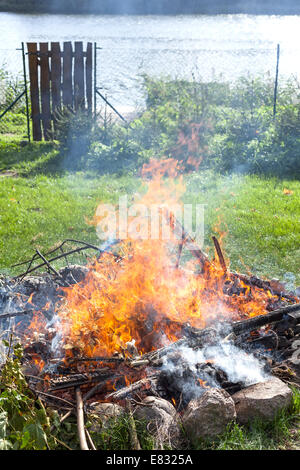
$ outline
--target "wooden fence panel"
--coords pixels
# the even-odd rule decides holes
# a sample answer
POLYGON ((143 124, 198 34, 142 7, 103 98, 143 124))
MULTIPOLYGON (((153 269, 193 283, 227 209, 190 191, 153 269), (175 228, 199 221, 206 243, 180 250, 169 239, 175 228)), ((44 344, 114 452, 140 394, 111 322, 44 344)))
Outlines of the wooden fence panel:
POLYGON ((61 108, 61 57, 60 44, 57 42, 52 42, 51 45, 51 84, 52 106, 52 116, 54 124, 54 128, 56 128, 56 122, 57 114, 61 108))
POLYGON ((37 43, 28 43, 30 83, 33 129, 33 140, 42 140, 42 135, 46 141, 53 137, 53 126, 55 131, 57 128, 57 120, 59 111, 65 107, 77 111, 81 109, 86 109, 92 115, 93 99, 93 56, 93 50, 92 43, 87 43, 87 48, 84 53, 82 42, 75 42, 75 49, 73 54, 72 42, 63 42, 63 52, 59 42, 51 42, 51 46, 49 50, 48 43, 40 43, 38 51, 37 43))
POLYGON ((51 129, 51 119, 50 96, 50 79, 49 58, 48 43, 40 43, 40 57, 41 79, 41 101, 42 117, 43 131, 44 139, 48 141, 51 137, 50 135, 51 129))
POLYGON ((76 111, 85 106, 84 87, 84 65, 83 46, 83 42, 75 42, 75 49, 74 72, 74 103, 76 111))
POLYGON ((39 91, 38 70, 37 43, 27 43, 27 47, 29 60, 29 66, 30 86, 31 108, 32 112, 33 134, 33 140, 38 141, 42 139, 41 125, 40 120, 40 114, 39 91))
POLYGON ((64 42, 63 63, 63 102, 64 106, 69 107, 73 107, 73 98, 72 75, 72 42, 64 42))
POLYGON ((86 92, 87 108, 89 113, 92 114, 92 75, 93 67, 92 69, 93 64, 92 59, 92 43, 88 43, 87 45, 86 56, 86 66, 85 70, 86 92))

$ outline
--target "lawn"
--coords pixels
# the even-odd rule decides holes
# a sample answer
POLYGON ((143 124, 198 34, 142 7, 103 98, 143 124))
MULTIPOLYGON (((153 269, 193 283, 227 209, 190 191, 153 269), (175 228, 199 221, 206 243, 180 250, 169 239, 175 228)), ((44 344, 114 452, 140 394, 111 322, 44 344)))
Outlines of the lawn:
MULTIPOLYGON (((118 203, 118 197, 126 194, 130 195, 141 190, 142 180, 135 174, 119 176, 113 174, 96 176, 90 172, 64 173, 55 174, 49 170, 49 162, 58 161, 59 155, 54 144, 43 143, 22 147, 18 144, 8 144, 2 147, 1 169, 19 171, 20 177, 0 177, 0 268, 3 273, 17 273, 9 267, 30 257, 36 248, 44 252, 52 248, 66 237, 97 243, 97 238, 94 226, 88 224, 95 213, 97 205, 101 202, 118 203)), ((204 170, 185 175, 186 192, 183 197, 184 203, 205 204, 205 249, 212 255, 211 236, 217 223, 221 220, 221 228, 227 231, 224 247, 232 269, 243 271, 249 270, 255 274, 269 278, 277 277, 295 285, 300 285, 300 181, 273 177, 232 174, 226 177, 211 170, 204 170)))

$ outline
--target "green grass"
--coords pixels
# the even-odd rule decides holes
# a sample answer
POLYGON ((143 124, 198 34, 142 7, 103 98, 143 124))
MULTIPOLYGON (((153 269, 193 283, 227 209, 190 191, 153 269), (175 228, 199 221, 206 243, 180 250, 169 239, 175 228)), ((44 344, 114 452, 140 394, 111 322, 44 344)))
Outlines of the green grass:
MULTIPOLYGON (((84 173, 54 173, 54 169, 60 167, 59 163, 62 158, 59 154, 56 143, 33 143, 22 148, 19 144, 0 144, 0 168, 7 170, 13 169, 21 176, 14 178, 0 177, 0 271, 11 272, 8 267, 30 257, 37 247, 44 252, 66 238, 73 238, 97 243, 95 228, 86 222, 94 216, 98 202, 117 203, 119 196, 126 194, 130 195, 141 190, 141 180, 136 176, 96 175, 84 173)), ((240 175, 222 176, 207 170, 186 176, 186 192, 183 199, 186 203, 205 204, 205 248, 212 254, 211 236, 219 219, 223 229, 227 230, 224 246, 232 269, 243 271, 248 269, 255 274, 269 278, 276 277, 300 284, 299 266, 300 262, 300 182, 295 180, 285 180, 250 175, 244 176, 240 175), (287 188, 291 193, 285 194, 287 188)))
MULTIPOLYGON (((22 176, 14 178, 0 177, 0 270, 8 273, 10 266, 31 256, 35 248, 46 251, 65 238, 73 238, 97 243, 95 228, 86 222, 94 216, 98 202, 117 202, 120 195, 133 194, 141 189, 141 180, 136 176, 96 175, 84 173, 51 173, 50 168, 58 167, 60 157, 55 143, 31 144, 21 148, 19 144, 0 145, 1 165, 5 170, 14 169, 22 176)), ((186 176, 186 192, 183 199, 186 203, 205 204, 205 248, 212 254, 211 236, 214 232, 213 228, 220 218, 222 228, 228 231, 224 245, 232 269, 243 271, 249 270, 255 274, 269 278, 276 277, 300 283, 299 265, 300 261, 300 182, 295 180, 284 180, 250 175, 244 176, 240 175, 222 176, 207 170, 186 176), (286 189, 292 193, 285 194, 286 189)))
POLYGON ((81 175, 68 175, 59 177, 41 176, 24 178, 2 178, 0 182, 0 236, 1 270, 10 266, 31 256, 35 248, 45 251, 51 248, 56 244, 66 238, 73 238, 93 242, 97 241, 95 227, 88 224, 86 220, 91 220, 95 213, 97 204, 102 201, 117 202, 119 194, 133 193, 138 182, 130 178, 118 178, 102 177, 91 179, 81 175))
MULTIPOLYGON (((300 432, 299 428, 300 420, 300 394, 299 390, 293 389, 293 400, 291 405, 288 409, 284 409, 279 412, 274 420, 268 421, 257 420, 246 426, 242 426, 234 422, 229 425, 224 433, 212 441, 203 441, 196 444, 192 444, 187 440, 183 429, 181 443, 183 449, 206 450, 274 450, 278 449, 287 450, 291 449, 296 450, 300 450, 300 432)), ((129 429, 129 419, 127 413, 122 416, 111 420, 106 426, 101 428, 101 423, 98 418, 90 415, 87 423, 88 427, 93 426, 90 430, 93 440, 98 450, 126 450, 130 449, 129 429), (95 426, 100 429, 95 431, 95 426)), ((75 418, 69 418, 60 429, 59 436, 60 440, 67 442, 72 448, 77 448, 76 439, 76 429, 75 418)), ((139 441, 143 450, 148 450, 155 449, 155 440, 147 431, 145 422, 136 421, 136 427, 139 441)))
POLYGON ((1 141, 5 141, 9 142, 17 139, 18 140, 27 139, 27 121, 26 114, 17 110, 18 111, 11 111, 6 114, 0 121, 0 129, 1 141))
POLYGON ((20 142, 14 141, 9 142, 1 139, 0 144, 0 172, 2 171, 14 169, 20 175, 26 175, 35 173, 54 171, 58 172, 58 160, 59 152, 57 144, 52 142, 39 142, 29 143, 25 142, 21 144, 20 142))
POLYGON ((248 269, 255 274, 270 277, 277 277, 288 280, 293 280, 299 284, 300 278, 299 268, 300 258, 300 182, 295 180, 284 180, 253 175, 242 176, 240 175, 222 176, 207 172, 203 172, 188 179, 185 200, 191 203, 206 203, 205 218, 206 234, 206 243, 209 243, 213 228, 219 217, 222 222, 220 227, 227 231, 224 244, 226 253, 230 259, 230 264, 233 269, 244 270, 248 269), (286 190, 290 190, 291 194, 285 194, 286 190))

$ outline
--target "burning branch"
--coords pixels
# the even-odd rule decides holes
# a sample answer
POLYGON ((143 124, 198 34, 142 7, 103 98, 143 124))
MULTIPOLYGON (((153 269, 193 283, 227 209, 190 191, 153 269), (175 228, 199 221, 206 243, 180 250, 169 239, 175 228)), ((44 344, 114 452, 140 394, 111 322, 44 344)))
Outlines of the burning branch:
POLYGON ((200 248, 191 237, 184 229, 180 222, 176 219, 175 215, 166 208, 164 212, 167 221, 168 221, 173 232, 180 240, 181 238, 181 242, 180 255, 182 250, 183 246, 186 246, 190 251, 192 255, 199 260, 201 264, 204 271, 212 265, 212 264, 208 257, 200 248))
POLYGON ((214 236, 212 236, 212 239, 214 243, 216 251, 218 255, 219 261, 225 275, 227 273, 227 269, 224 257, 219 243, 216 237, 214 236))

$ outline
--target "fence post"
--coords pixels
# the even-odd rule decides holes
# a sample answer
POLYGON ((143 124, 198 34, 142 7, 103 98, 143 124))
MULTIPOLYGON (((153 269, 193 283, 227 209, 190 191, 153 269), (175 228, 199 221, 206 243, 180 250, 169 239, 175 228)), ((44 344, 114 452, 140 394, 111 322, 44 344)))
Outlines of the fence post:
POLYGON ((75 111, 77 111, 84 108, 85 104, 84 89, 84 70, 83 47, 83 42, 75 42, 75 46, 74 69, 74 103, 75 111))
POLYGON ((97 105, 96 107, 97 101, 97 44, 98 43, 94 42, 94 118, 96 122, 97 105))
POLYGON ((92 43, 87 43, 86 56, 85 70, 86 90, 86 97, 88 113, 92 116, 92 43))
POLYGON ((26 66, 25 55, 24 42, 22 42, 21 45, 22 52, 23 68, 24 81, 25 95, 26 105, 27 125, 27 132, 28 140, 30 143, 31 138, 30 133, 30 114, 29 109, 28 90, 27 85, 26 66))
POLYGON ((63 59, 63 105, 68 108, 72 108, 73 104, 73 97, 72 76, 72 53, 73 55, 72 46, 72 42, 64 42, 63 59))
POLYGON ((274 89, 274 101, 273 112, 273 116, 275 119, 276 111, 277 98, 278 80, 279 65, 280 51, 280 44, 277 44, 277 53, 276 72, 274 89))
POLYGON ((40 43, 40 68, 41 96, 42 121, 44 138, 46 140, 50 140, 51 124, 51 119, 50 96, 50 79, 49 56, 48 43, 40 43))
POLYGON ((31 110, 33 125, 33 140, 38 141, 42 141, 41 120, 39 94, 38 68, 37 43, 27 43, 28 52, 29 58, 29 66, 30 84, 31 106, 31 110))
POLYGON ((57 121, 58 113, 61 108, 61 90, 62 76, 61 57, 60 42, 51 42, 51 86, 52 108, 52 116, 54 128, 55 131, 57 128, 57 121))

